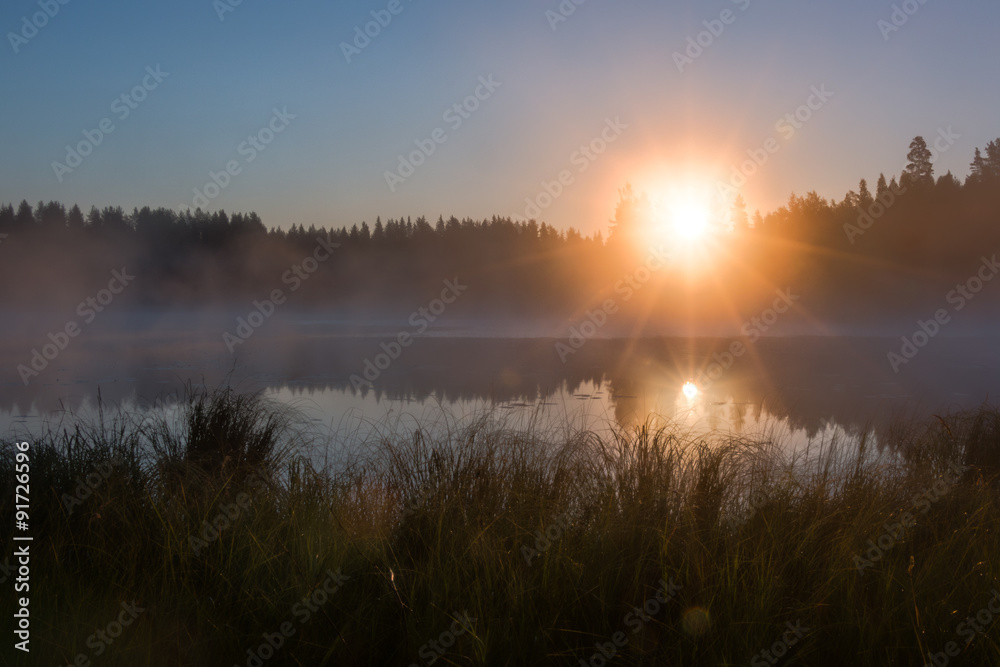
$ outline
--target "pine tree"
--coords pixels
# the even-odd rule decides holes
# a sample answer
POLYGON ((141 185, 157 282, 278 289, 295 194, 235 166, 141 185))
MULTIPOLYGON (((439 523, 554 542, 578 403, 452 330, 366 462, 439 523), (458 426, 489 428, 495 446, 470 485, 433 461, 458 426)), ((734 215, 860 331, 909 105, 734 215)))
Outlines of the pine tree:
POLYGON ((881 173, 877 182, 876 197, 880 198, 888 191, 888 187, 884 173, 881 173))
POLYGON ((972 183, 982 183, 986 178, 987 167, 986 162, 982 155, 981 150, 977 147, 975 150, 975 155, 970 167, 970 173, 967 182, 972 183))
POLYGON ((68 213, 67 224, 70 229, 75 231, 83 229, 85 221, 81 210, 75 203, 68 213))
POLYGON ((31 207, 26 200, 22 200, 19 206, 15 219, 15 228, 19 231, 26 231, 34 227, 35 222, 35 218, 31 207))
POLYGON ((986 154, 984 164, 984 175, 987 180, 993 180, 1000 179, 1000 138, 987 144, 986 149, 986 154))
POLYGON ((92 206, 87 216, 86 222, 88 229, 95 231, 100 230, 103 225, 102 215, 96 206, 92 206))
POLYGON ((0 207, 0 233, 8 233, 14 229, 15 214, 13 206, 8 204, 0 207))
POLYGON ((415 223, 414 238, 431 236, 433 233, 433 229, 429 224, 424 216, 419 216, 415 223))
POLYGON ((950 170, 947 173, 938 178, 936 186, 941 189, 955 191, 961 189, 961 184, 958 179, 954 176, 950 170))
POLYGON ((862 210, 866 210, 875 202, 869 190, 867 182, 865 179, 861 179, 859 185, 858 202, 859 206, 862 210))
POLYGON ((123 235, 132 229, 128 218, 121 207, 105 207, 102 212, 103 229, 107 232, 113 235, 123 235))
POLYGON ((933 185, 933 156, 922 136, 917 136, 911 143, 907 158, 909 162, 906 167, 902 177, 904 182, 907 186, 911 184, 920 185, 933 185))

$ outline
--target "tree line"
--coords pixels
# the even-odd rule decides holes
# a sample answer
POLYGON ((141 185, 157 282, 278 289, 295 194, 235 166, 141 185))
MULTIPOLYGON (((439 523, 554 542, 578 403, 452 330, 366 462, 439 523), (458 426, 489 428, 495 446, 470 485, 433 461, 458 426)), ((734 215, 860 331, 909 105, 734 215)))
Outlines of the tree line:
MULTIPOLYGON (((111 269, 134 266, 138 278, 125 299, 133 305, 195 308, 242 303, 267 294, 287 269, 309 253, 320 237, 338 250, 296 297, 297 308, 332 308, 347 316, 387 311, 402 313, 420 303, 447 278, 459 277, 471 287, 459 310, 471 316, 537 315, 570 322, 614 295, 614 285, 642 264, 644 249, 635 243, 649 200, 625 186, 606 234, 557 229, 543 222, 496 216, 484 220, 401 216, 352 226, 294 222, 289 228, 267 227, 258 214, 144 208, 94 207, 87 212, 55 201, 0 205, 2 299, 8 307, 77 302, 87 285, 99 285, 111 269)), ((967 178, 935 174, 933 155, 923 137, 915 137, 908 150, 906 167, 899 175, 878 175, 873 188, 864 178, 840 200, 821 198, 815 191, 793 196, 774 212, 749 214, 740 196, 728 208, 701 267, 666 267, 621 308, 665 324, 683 319, 710 325, 732 320, 732 308, 749 315, 773 297, 774 289, 791 287, 801 292, 810 316, 824 321, 849 323, 919 313, 976 266, 982 254, 1000 250, 1000 138, 975 151, 967 178)))

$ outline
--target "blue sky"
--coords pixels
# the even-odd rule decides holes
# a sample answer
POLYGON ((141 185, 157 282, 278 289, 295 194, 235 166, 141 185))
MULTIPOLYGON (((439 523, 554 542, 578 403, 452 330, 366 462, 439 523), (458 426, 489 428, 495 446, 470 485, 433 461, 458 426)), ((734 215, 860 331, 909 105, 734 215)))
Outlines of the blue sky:
POLYGON ((268 225, 345 225, 402 215, 479 217, 525 213, 526 202, 567 169, 573 180, 539 217, 561 227, 575 226, 589 233, 606 227, 620 187, 628 182, 652 192, 678 180, 716 182, 774 135, 776 121, 806 102, 814 85, 835 93, 750 179, 743 191, 752 208, 767 210, 808 189, 839 199, 862 178, 900 172, 911 137, 950 127, 960 137, 936 162, 939 174, 950 169, 964 179, 973 150, 1000 135, 997 27, 1000 7, 985 0, 927 1, 885 40, 877 21, 891 20, 894 2, 851 0, 839 2, 687 2, 587 0, 553 30, 546 11, 559 12, 558 0, 503 3, 478 0, 399 0, 400 11, 349 64, 341 49, 389 0, 345 3, 243 1, 221 19, 213 0, 92 3, 70 0, 26 42, 10 40, 39 9, 38 1, 11 0, 0 11, 0 79, 4 93, 0 201, 55 199, 69 204, 180 207, 233 160, 240 170, 206 207, 258 211, 268 225), (439 127, 448 138, 392 192, 384 176, 439 127), (59 182, 52 166, 108 117, 116 128, 59 182), (673 56, 726 9, 734 20, 680 73, 673 56), (599 137, 609 118, 628 126, 582 173, 571 161, 579 147, 599 137), (267 126, 276 108, 296 116, 251 163, 239 146, 267 126), (135 88, 156 65, 169 74, 122 120, 112 109, 113 100, 135 88), (483 76, 502 84, 454 129, 442 114, 475 92, 483 76))

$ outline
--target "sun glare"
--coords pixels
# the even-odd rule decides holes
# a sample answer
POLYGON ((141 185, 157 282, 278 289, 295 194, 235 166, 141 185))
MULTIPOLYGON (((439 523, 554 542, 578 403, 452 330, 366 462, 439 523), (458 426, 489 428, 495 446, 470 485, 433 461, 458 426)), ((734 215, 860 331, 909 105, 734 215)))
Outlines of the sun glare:
POLYGON ((704 236, 709 228, 711 213, 710 209, 703 203, 692 198, 678 202, 671 207, 669 224, 671 224, 676 235, 688 240, 695 240, 704 236))
POLYGON ((675 242, 695 243, 705 240, 713 230, 717 217, 711 190, 707 188, 691 186, 684 188, 672 188, 652 197, 652 218, 650 222, 652 235, 660 239, 675 242))
POLYGON ((682 392, 687 399, 692 400, 698 395, 699 391, 696 385, 689 381, 684 384, 682 388, 682 392))

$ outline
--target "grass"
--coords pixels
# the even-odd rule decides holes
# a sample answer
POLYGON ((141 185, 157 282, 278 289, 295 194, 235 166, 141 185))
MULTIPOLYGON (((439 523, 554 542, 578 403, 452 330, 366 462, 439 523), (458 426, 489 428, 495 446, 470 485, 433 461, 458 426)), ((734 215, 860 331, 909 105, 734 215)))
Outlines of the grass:
MULTIPOLYGON (((174 417, 118 413, 42 435, 31 448, 31 655, 13 651, 9 637, 0 651, 7 664, 180 665, 428 665, 604 664, 598 645, 615 654, 609 665, 760 665, 791 624, 807 630, 774 665, 921 665, 953 641, 962 653, 949 664, 1000 664, 1000 631, 987 623, 968 645, 959 623, 986 607, 1000 583, 1000 410, 989 407, 898 426, 879 441, 833 442, 807 459, 789 457, 774 443, 730 437, 706 441, 671 429, 646 426, 602 438, 584 431, 558 439, 504 428, 486 416, 432 440, 423 432, 376 436, 350 463, 335 470, 315 470, 307 454, 316 441, 292 413, 256 395, 190 390, 174 417), (123 603, 135 603, 136 617, 113 638, 123 603), (674 586, 671 596, 656 597, 662 581, 674 586)), ((14 448, 7 442, 0 458, 0 524, 5 543, 13 536, 14 448)), ((11 619, 14 601, 5 594, 0 609, 11 619)))

